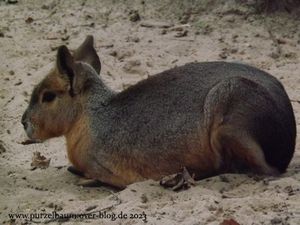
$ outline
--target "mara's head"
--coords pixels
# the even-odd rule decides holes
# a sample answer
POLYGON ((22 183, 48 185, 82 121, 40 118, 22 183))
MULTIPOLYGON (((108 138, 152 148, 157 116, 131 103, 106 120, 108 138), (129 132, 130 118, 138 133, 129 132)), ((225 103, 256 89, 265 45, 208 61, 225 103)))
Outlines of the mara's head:
POLYGON ((35 140, 45 140, 52 137, 57 137, 66 134, 73 124, 78 118, 82 112, 82 104, 85 92, 88 88, 92 81, 100 72, 101 66, 99 58, 93 46, 93 36, 88 36, 81 46, 77 50, 70 52, 66 46, 59 46, 57 53, 56 65, 34 89, 32 93, 29 105, 22 117, 22 123, 29 138, 35 140))

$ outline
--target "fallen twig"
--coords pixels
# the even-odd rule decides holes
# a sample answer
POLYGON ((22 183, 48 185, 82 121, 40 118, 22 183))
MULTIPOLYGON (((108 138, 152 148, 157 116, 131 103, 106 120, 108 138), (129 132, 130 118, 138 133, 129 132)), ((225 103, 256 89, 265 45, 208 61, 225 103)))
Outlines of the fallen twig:
POLYGON ((23 141, 18 144, 26 145, 35 144, 42 143, 42 141, 41 140, 37 140, 30 139, 23 141))
POLYGON ((296 100, 292 99, 289 101, 299 103, 300 105, 300 100, 296 100))
POLYGON ((166 38, 169 40, 184 41, 189 42, 193 42, 196 40, 192 39, 186 39, 172 38, 166 38))
POLYGON ((173 26, 175 26, 171 23, 164 22, 154 21, 145 21, 140 24, 141 27, 152 28, 169 28, 173 26))

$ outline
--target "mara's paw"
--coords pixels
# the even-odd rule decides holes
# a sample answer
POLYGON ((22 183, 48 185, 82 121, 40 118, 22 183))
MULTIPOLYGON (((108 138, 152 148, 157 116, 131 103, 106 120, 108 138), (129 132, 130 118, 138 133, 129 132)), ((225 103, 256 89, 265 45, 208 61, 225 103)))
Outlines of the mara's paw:
POLYGON ((189 188, 193 185, 195 185, 194 175, 192 177, 184 166, 181 173, 170 175, 165 177, 160 180, 160 185, 164 187, 165 188, 172 188, 173 191, 185 190, 189 188))
POLYGON ((78 186, 87 187, 98 187, 103 186, 103 183, 97 180, 84 178, 81 178, 77 183, 78 186))
POLYGON ((82 177, 84 177, 84 173, 81 171, 77 169, 73 166, 69 166, 67 169, 69 172, 75 175, 82 177))

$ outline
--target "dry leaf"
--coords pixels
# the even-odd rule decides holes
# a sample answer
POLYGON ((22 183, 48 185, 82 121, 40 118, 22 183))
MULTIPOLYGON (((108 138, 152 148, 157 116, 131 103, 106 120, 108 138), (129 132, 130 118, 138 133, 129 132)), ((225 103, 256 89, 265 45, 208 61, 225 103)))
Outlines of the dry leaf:
POLYGON ((50 161, 52 159, 48 159, 39 152, 34 152, 33 154, 31 166, 33 168, 38 168, 45 169, 49 167, 50 161))

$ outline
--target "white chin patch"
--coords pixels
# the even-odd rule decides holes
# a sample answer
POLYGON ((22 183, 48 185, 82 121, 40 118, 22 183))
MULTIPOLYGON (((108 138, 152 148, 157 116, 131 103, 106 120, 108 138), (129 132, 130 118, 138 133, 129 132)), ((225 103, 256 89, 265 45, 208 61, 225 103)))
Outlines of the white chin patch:
POLYGON ((26 133, 29 138, 31 139, 34 137, 32 137, 34 132, 34 128, 32 124, 32 123, 29 122, 27 128, 26 129, 26 133))

